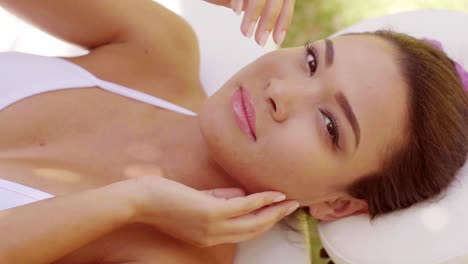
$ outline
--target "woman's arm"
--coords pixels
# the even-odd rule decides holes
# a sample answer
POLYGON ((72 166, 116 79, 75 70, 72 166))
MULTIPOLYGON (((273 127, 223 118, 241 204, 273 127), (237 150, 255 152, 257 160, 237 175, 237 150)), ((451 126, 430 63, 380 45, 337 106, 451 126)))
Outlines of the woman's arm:
POLYGON ((2 237, 0 241, 0 263, 50 263, 102 236, 128 223, 134 214, 133 208, 121 183, 117 183, 102 188, 81 192, 76 194, 61 196, 2 211, 0 211, 0 233, 2 237))
POLYGON ((197 40, 194 32, 187 22, 176 14, 151 0, 4 0, 0 0, 0 5, 12 13, 45 31, 61 39, 79 45, 91 51, 88 55, 69 59, 97 76, 150 94, 155 88, 160 89, 170 89, 172 93, 181 95, 192 96, 198 87, 193 85, 199 81, 199 52, 197 40))
POLYGON ((43 30, 61 39, 81 46, 90 49, 113 43, 122 43, 141 39, 139 35, 147 38, 151 35, 161 40, 181 22, 177 15, 151 0, 77 0, 0 0, 0 5, 17 16, 22 18, 43 30))
POLYGON ((0 211, 0 233, 3 237, 0 241, 0 263, 51 263, 105 235, 128 224, 137 223, 149 225, 175 238, 203 247, 243 241, 254 237, 264 232, 285 216, 291 213, 300 205, 294 201, 284 201, 287 197, 277 192, 265 192, 245 196, 239 189, 220 189, 203 192, 164 178, 152 176, 147 176, 119 182, 97 189, 49 199, 7 210, 0 211))

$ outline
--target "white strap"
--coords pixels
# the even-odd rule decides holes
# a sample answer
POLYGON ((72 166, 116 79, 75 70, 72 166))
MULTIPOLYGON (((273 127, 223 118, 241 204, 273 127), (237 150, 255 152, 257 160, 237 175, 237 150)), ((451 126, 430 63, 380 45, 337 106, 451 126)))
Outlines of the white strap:
POLYGON ((176 112, 187 115, 196 116, 196 113, 167 101, 161 99, 133 89, 128 88, 124 86, 99 79, 93 76, 95 80, 96 85, 103 89, 108 91, 114 93, 139 101, 176 112))
POLYGON ((3 189, 17 193, 35 200, 40 200, 47 199, 53 197, 53 195, 28 187, 24 185, 19 184, 9 181, 0 179, 0 189, 3 189))
POLYGON ((56 58, 70 64, 77 68, 79 72, 89 79, 97 86, 103 89, 113 93, 117 94, 139 101, 158 107, 166 109, 183 114, 192 116, 196 116, 197 114, 189 110, 167 101, 139 91, 117 84, 100 79, 95 76, 80 66, 63 59, 56 58))

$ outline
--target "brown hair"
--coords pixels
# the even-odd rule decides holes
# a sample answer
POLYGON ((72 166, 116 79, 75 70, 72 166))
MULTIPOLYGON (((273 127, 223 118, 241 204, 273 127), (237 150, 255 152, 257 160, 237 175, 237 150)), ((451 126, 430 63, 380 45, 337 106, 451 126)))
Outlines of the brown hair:
POLYGON ((379 171, 358 179, 347 188, 348 193, 356 198, 367 200, 371 219, 382 214, 409 207, 416 203, 436 196, 445 190, 454 179, 457 171, 462 167, 466 159, 468 148, 468 97, 456 72, 454 64, 444 53, 431 45, 404 34, 388 31, 378 31, 370 33, 361 33, 384 39, 395 46, 398 52, 397 61, 407 85, 409 102, 408 108, 407 133, 398 147, 390 147, 385 152, 383 165, 379 171))

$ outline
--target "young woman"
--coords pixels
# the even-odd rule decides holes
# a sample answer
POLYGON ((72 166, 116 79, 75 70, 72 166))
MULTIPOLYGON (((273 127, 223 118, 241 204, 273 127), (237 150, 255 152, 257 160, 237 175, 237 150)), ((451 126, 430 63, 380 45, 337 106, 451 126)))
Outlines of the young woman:
MULTIPOLYGON (((0 212, 0 231, 5 239, 0 242, 0 263, 232 263, 236 242, 254 237, 300 206, 308 207, 312 216, 322 220, 332 220, 367 212, 371 217, 403 208, 438 194, 451 182, 456 171, 465 162, 467 150, 467 98, 453 63, 444 54, 428 44, 398 33, 378 32, 320 40, 302 47, 278 50, 261 57, 236 74, 212 97, 206 98, 199 80, 199 57, 196 39, 191 29, 182 19, 150 0, 52 1, 0 0, 2 6, 53 34, 90 50, 87 56, 63 59, 13 53, 0 54, 3 94, 0 116, 1 178, 41 190, 57 197, 0 212)), ((262 17, 255 39, 262 45, 265 33, 273 30, 274 38, 280 43, 286 29, 294 1, 251 1, 241 1, 246 14, 242 29, 246 35, 254 34, 250 22, 262 17)), ((240 11, 237 1, 232 5, 240 11)))

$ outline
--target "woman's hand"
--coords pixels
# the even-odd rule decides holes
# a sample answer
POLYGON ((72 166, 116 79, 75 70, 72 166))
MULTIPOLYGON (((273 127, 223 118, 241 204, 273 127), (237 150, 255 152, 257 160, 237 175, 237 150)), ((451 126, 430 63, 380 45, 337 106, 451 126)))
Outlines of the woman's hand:
POLYGON ((201 247, 211 246, 226 243, 235 243, 253 238, 269 229, 277 222, 297 209, 299 205, 296 201, 284 201, 286 196, 277 192, 268 192, 258 193, 246 196, 241 189, 219 189, 207 191, 199 191, 173 181, 158 176, 147 176, 131 180, 136 188, 132 189, 138 193, 136 222, 152 225, 158 230, 171 236, 201 247))
POLYGON ((240 15, 242 11, 245 11, 241 26, 241 30, 244 35, 249 38, 253 36, 257 22, 258 20, 258 26, 256 30, 255 39, 259 45, 264 46, 268 38, 269 34, 273 31, 273 39, 278 45, 283 42, 292 20, 294 10, 295 0, 204 0, 217 5, 225 6, 230 8, 239 15, 240 15))

